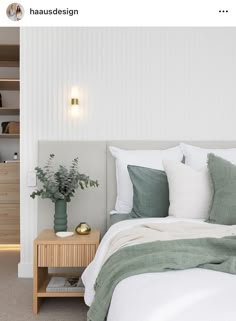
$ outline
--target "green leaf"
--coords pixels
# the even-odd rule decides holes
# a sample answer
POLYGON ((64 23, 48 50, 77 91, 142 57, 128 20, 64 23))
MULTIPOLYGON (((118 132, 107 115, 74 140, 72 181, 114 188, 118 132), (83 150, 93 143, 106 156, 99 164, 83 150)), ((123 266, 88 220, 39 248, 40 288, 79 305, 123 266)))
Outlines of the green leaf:
POLYGON ((41 182, 42 188, 31 193, 30 198, 34 199, 38 196, 44 199, 47 198, 51 199, 54 203, 58 199, 65 199, 68 203, 74 195, 76 190, 79 188, 83 189, 91 187, 98 187, 98 180, 94 181, 88 176, 79 172, 78 167, 78 157, 74 158, 69 168, 68 168, 63 165, 59 165, 58 169, 55 169, 53 162, 55 155, 51 153, 47 162, 42 168, 38 166, 35 168, 37 179, 41 182))

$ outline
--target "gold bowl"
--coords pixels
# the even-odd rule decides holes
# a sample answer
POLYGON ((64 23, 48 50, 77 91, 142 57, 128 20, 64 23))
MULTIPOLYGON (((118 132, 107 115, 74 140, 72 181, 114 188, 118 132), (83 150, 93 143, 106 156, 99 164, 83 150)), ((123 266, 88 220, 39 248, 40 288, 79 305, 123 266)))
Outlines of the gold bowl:
POLYGON ((86 235, 90 233, 91 232, 91 228, 86 222, 82 222, 75 228, 75 232, 80 235, 86 235))

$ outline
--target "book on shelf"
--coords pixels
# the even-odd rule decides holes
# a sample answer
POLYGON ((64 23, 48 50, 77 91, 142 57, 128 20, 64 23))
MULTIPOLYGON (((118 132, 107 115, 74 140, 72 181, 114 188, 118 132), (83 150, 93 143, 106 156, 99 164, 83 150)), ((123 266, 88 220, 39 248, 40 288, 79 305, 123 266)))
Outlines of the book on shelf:
POLYGON ((80 277, 61 277, 53 276, 49 282, 49 283, 46 289, 46 292, 84 292, 84 286, 82 281, 80 277))

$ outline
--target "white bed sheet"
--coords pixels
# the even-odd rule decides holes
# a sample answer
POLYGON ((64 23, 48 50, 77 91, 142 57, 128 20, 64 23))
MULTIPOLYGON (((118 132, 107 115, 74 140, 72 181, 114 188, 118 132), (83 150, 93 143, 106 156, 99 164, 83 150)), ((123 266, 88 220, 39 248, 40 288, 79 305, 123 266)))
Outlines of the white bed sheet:
MULTIPOLYGON (((171 271, 159 273, 148 273, 127 278, 120 282, 115 289, 112 299, 108 315, 107 321, 223 321, 232 321, 236 320, 235 290, 236 288, 236 276, 224 273, 201 269, 192 269, 181 271, 171 271)), ((101 267, 108 248, 110 240, 119 232, 146 222, 166 223, 182 221, 193 222, 197 224, 207 224, 200 220, 180 219, 170 217, 165 218, 161 218, 130 220, 120 222, 113 225, 104 236, 93 261, 87 268, 82 276, 83 281, 85 285, 85 303, 90 306, 94 297, 94 284, 101 267)))

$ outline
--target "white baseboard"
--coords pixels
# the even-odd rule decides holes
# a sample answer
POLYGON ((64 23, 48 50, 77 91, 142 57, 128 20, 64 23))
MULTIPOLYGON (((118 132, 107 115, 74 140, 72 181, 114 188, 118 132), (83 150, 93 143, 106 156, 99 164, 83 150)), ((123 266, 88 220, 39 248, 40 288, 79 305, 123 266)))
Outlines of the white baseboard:
POLYGON ((18 277, 21 278, 33 278, 33 264, 29 263, 21 263, 21 261, 18 265, 18 277))

